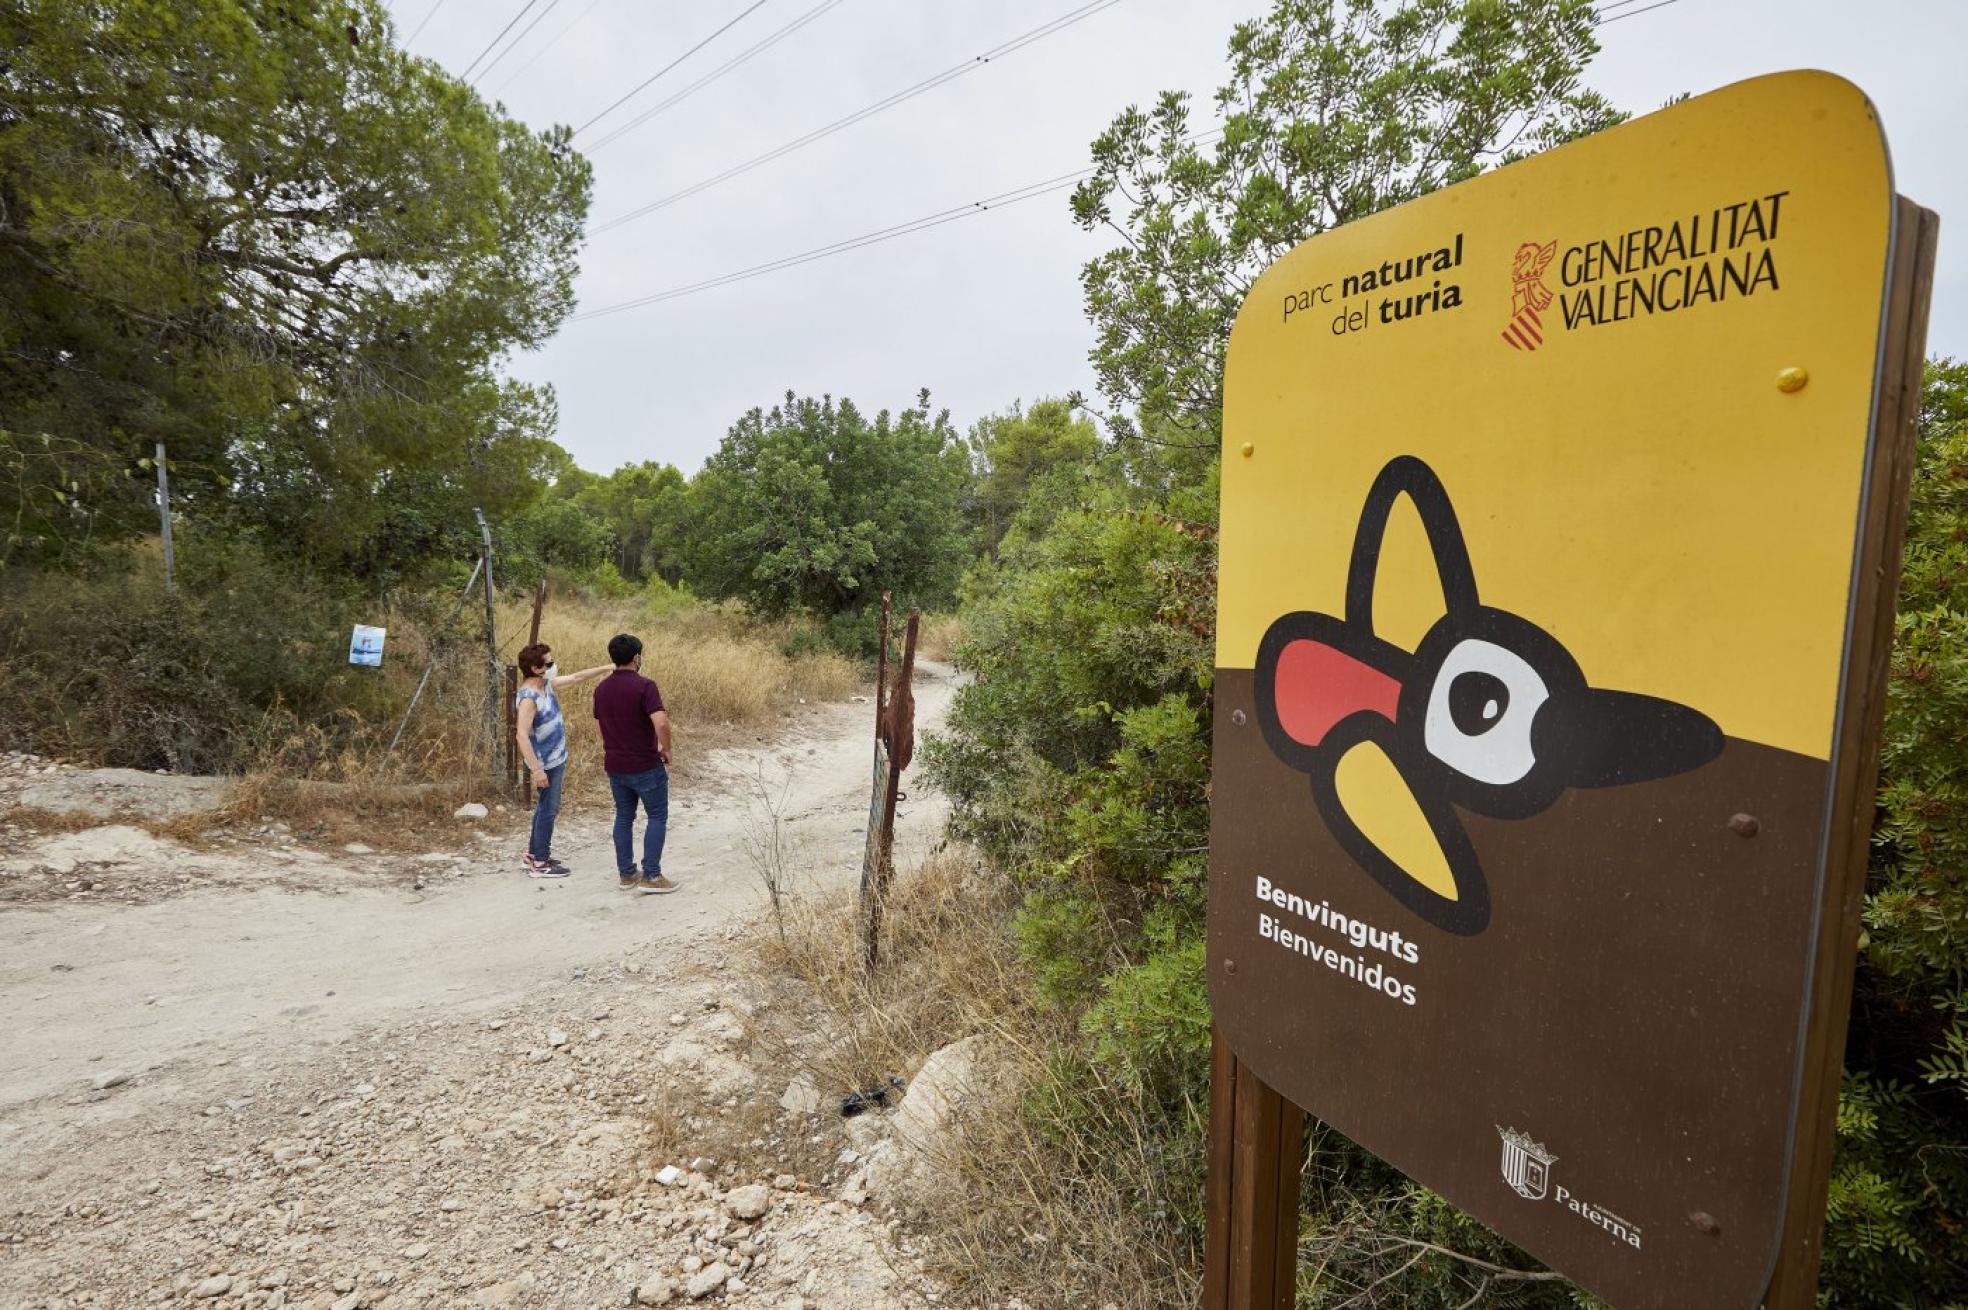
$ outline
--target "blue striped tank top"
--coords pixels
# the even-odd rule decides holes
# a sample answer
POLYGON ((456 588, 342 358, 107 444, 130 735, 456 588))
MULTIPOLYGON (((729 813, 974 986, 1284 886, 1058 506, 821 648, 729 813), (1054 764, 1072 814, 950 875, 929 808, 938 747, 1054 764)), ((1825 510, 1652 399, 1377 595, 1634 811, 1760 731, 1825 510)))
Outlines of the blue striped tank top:
POLYGON ((564 724, 558 699, 550 688, 539 690, 523 687, 518 692, 516 704, 532 699, 536 706, 535 716, 531 728, 532 741, 543 769, 552 769, 565 763, 568 754, 564 724))

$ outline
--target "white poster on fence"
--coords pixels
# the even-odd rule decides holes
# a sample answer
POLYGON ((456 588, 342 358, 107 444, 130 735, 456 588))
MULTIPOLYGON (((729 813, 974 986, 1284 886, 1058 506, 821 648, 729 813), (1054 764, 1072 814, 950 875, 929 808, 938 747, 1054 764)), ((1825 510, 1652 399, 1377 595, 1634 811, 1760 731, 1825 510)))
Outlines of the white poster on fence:
POLYGON ((353 629, 349 657, 350 664, 374 667, 381 666, 386 628, 368 625, 356 624, 353 629))

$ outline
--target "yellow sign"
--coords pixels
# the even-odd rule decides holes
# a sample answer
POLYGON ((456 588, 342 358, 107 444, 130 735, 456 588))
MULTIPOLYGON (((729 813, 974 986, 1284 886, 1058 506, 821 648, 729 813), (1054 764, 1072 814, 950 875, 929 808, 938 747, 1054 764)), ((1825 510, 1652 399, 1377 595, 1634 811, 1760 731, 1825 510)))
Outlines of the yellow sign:
POLYGON ((1847 668, 1896 202, 1879 121, 1858 89, 1824 73, 1790 73, 1738 84, 1338 229, 1297 247, 1257 279, 1233 328, 1226 367, 1211 866, 1210 977, 1216 1020, 1240 1058, 1272 1086, 1620 1306, 1749 1306, 1769 1281, 1785 1197, 1847 668))
MULTIPOLYGON (((1790 74, 1741 84, 1618 129, 1619 147, 1556 150, 1317 239, 1286 255, 1255 282, 1231 338, 1226 383, 1218 666, 1250 669, 1270 622, 1291 609, 1340 613, 1357 511, 1392 450, 1422 458, 1451 492, 1486 604, 1534 616, 1599 683, 1704 706, 1728 735, 1827 758, 1840 668, 1846 604, 1892 192, 1877 122, 1859 90, 1826 74, 1790 74), (1805 368, 1809 385, 1785 390, 1779 374, 1805 368)), ((1378 617, 1389 639, 1413 642, 1441 612, 1439 595, 1393 594, 1378 617)), ((1426 546, 1410 514, 1390 528, 1383 573, 1406 578, 1426 546)))

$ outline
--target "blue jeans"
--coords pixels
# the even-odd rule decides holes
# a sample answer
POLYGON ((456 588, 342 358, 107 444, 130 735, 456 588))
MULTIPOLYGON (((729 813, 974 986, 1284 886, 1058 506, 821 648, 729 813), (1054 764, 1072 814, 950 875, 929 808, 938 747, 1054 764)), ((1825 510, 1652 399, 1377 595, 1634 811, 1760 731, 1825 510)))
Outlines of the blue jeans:
POLYGON ((566 766, 564 762, 560 765, 544 770, 548 779, 548 786, 537 791, 528 851, 537 860, 544 861, 549 858, 553 833, 562 798, 562 787, 566 766))
POLYGON ((641 873, 646 877, 659 877, 668 821, 668 784, 666 767, 660 766, 635 774, 609 774, 609 781, 615 804, 613 835, 619 876, 635 877, 634 844, 634 822, 638 800, 644 808, 647 817, 641 873))

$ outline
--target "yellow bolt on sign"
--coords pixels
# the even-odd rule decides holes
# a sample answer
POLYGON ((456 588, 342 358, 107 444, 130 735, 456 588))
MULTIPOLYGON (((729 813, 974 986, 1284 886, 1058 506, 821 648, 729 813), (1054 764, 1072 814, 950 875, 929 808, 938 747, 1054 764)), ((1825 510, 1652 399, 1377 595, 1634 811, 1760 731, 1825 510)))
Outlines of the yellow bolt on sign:
POLYGON ((1620 1307, 1751 1307, 1770 1279, 1783 1217, 1855 599, 1896 205, 1881 127, 1862 92, 1828 74, 1789 73, 1741 83, 1336 230, 1297 247, 1255 282, 1232 333, 1226 373, 1210 928, 1215 1018, 1238 1057, 1273 1087, 1620 1307))

